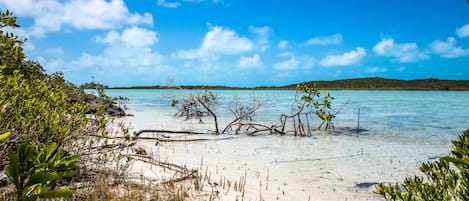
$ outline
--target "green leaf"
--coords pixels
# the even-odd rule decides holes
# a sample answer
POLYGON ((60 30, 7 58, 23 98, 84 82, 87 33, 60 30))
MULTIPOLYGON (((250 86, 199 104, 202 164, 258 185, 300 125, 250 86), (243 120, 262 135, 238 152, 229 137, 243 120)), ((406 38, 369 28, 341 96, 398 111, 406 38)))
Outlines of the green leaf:
POLYGON ((73 191, 69 189, 56 189, 52 190, 48 190, 43 192, 39 194, 39 198, 53 198, 70 197, 73 193, 73 191))
POLYGON ((68 170, 70 171, 65 171, 61 173, 60 172, 60 176, 65 178, 70 177, 72 177, 77 173, 73 170, 68 170))
POLYGON ((60 178, 58 174, 59 173, 52 172, 50 173, 38 173, 34 175, 33 176, 28 182, 26 185, 27 186, 38 184, 43 183, 41 184, 45 184, 45 183, 58 180, 60 178))
POLYGON ((46 155, 45 160, 47 160, 43 162, 47 162, 53 157, 54 157, 53 155, 57 154, 56 148, 57 150, 57 145, 55 142, 50 145, 46 147, 46 155))
POLYGON ((19 176, 20 178, 19 168, 18 155, 11 150, 9 150, 9 158, 10 162, 5 168, 5 172, 10 179, 15 185, 15 186, 19 187, 19 176))
POLYGON ((0 142, 4 140, 10 136, 11 134, 11 132, 6 132, 2 134, 0 134, 0 142))
POLYGON ((177 99, 173 99, 172 102, 171 107, 174 107, 178 105, 179 101, 177 99))
POLYGON ((469 168, 469 160, 465 159, 467 160, 457 158, 449 157, 443 157, 440 159, 448 162, 452 162, 455 166, 460 167, 462 166, 463 167, 469 168))

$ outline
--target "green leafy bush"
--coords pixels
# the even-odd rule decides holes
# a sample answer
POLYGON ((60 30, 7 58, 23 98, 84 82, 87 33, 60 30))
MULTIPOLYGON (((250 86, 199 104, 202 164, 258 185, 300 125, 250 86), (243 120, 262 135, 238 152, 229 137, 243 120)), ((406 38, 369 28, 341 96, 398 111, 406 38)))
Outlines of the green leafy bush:
POLYGON ((325 125, 324 128, 325 130, 334 129, 333 120, 336 116, 336 114, 331 113, 332 101, 334 98, 329 92, 325 91, 321 92, 325 95, 322 95, 320 90, 315 86, 311 87, 305 84, 299 84, 296 88, 302 102, 299 103, 298 106, 301 110, 305 107, 310 110, 313 110, 316 115, 323 121, 319 126, 319 129, 325 125))
POLYGON ((77 102, 72 102, 64 90, 57 86, 51 85, 41 80, 35 79, 27 79, 19 71, 15 71, 13 75, 0 77, 0 101, 2 104, 0 107, 0 129, 5 130, 14 130, 14 133, 21 136, 20 138, 25 138, 46 144, 53 142, 59 142, 63 140, 67 137, 81 130, 87 125, 89 120, 84 114, 87 108, 83 101, 77 102))
POLYGON ((69 156, 65 156, 61 149, 61 147, 54 143, 48 146, 33 146, 22 142, 18 147, 16 153, 12 150, 9 151, 9 159, 10 163, 5 167, 5 172, 10 180, 15 185, 16 191, 16 196, 17 200, 22 201, 36 200, 40 198, 54 198, 71 196, 74 192, 69 189, 63 188, 58 189, 54 189, 57 182, 63 178, 72 177, 75 173, 76 162, 78 158, 78 155, 69 156))
POLYGON ((426 180, 422 177, 415 176, 415 177, 405 179, 403 184, 386 185, 378 184, 375 188, 388 200, 415 201, 438 200, 447 200, 462 201, 469 200, 469 128, 460 136, 458 140, 452 142, 455 148, 454 149, 449 156, 443 157, 434 162, 423 163, 420 168, 421 172, 425 174, 426 180))
POLYGON ((106 134, 105 127, 107 121, 104 117, 104 112, 99 108, 92 118, 85 114, 90 108, 86 103, 87 96, 83 90, 64 80, 62 73, 47 74, 39 63, 27 60, 23 52, 22 46, 24 41, 20 39, 15 35, 6 31, 7 28, 15 28, 20 26, 16 24, 16 19, 10 11, 0 12, 1 17, 0 22, 0 131, 11 131, 11 136, 4 142, 0 144, 0 169, 3 169, 4 161, 7 157, 7 150, 11 148, 15 148, 19 142, 27 141, 32 144, 36 144, 41 145, 55 143, 64 143, 65 147, 69 139, 75 138, 92 133, 96 135, 101 134, 106 134))

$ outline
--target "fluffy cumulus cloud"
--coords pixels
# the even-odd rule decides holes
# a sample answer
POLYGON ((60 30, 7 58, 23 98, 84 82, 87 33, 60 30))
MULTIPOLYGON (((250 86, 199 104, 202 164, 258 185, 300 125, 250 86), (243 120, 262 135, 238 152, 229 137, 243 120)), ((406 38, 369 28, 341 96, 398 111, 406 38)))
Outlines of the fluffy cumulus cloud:
POLYGON ((170 8, 177 8, 181 6, 180 2, 168 2, 165 0, 157 0, 157 5, 160 6, 170 8))
POLYGON ((448 58, 454 58, 463 57, 469 55, 469 49, 464 49, 455 45, 457 43, 456 39, 452 37, 448 37, 446 41, 443 41, 437 40, 431 43, 430 47, 433 53, 440 55, 441 57, 448 58))
POLYGON ((255 46, 253 42, 247 38, 239 36, 234 30, 229 29, 222 27, 216 26, 206 33, 201 45, 198 49, 186 50, 180 50, 172 55, 177 58, 190 59, 209 57, 220 55, 234 55, 243 53, 248 52, 253 50, 255 46))
POLYGON ((277 46, 277 48, 282 49, 284 49, 289 48, 289 44, 287 40, 283 40, 279 42, 277 46))
POLYGON ((109 31, 105 37, 97 37, 95 41, 108 44, 120 43, 124 44, 128 47, 143 47, 150 46, 158 42, 158 39, 156 33, 152 31, 143 28, 135 27, 125 29, 121 34, 115 31, 109 31))
POLYGON ((272 31, 272 29, 271 28, 267 26, 259 27, 250 26, 249 29, 252 33, 256 34, 257 38, 257 41, 256 41, 261 50, 263 51, 267 50, 270 46, 269 41, 269 35, 272 31))
POLYGON ((293 55, 293 53, 291 52, 281 52, 276 55, 278 57, 289 57, 293 55))
POLYGON ((143 28, 134 27, 130 27, 119 33, 115 31, 111 31, 103 38, 99 37, 95 38, 97 42, 101 42, 109 45, 101 55, 91 55, 86 53, 82 54, 81 58, 71 63, 80 66, 99 66, 123 68, 131 67, 129 68, 142 67, 150 67, 159 65, 164 61, 164 57, 158 53, 152 51, 150 46, 155 44, 158 40, 156 33, 143 28))
POLYGON ((383 39, 379 42, 373 47, 373 50, 377 55, 390 57, 394 57, 396 58, 398 62, 404 63, 420 61, 421 60, 428 59, 428 55, 420 51, 416 43, 407 43, 399 44, 395 43, 394 39, 390 38, 387 38, 383 39))
POLYGON ((343 38, 344 37, 340 34, 339 33, 328 36, 318 37, 311 38, 305 43, 308 45, 337 45, 342 44, 343 38))
MULTIPOLYGON (((146 82, 150 83, 159 79, 160 83, 164 82, 164 78, 174 73, 174 69, 165 64, 165 57, 147 47, 126 47, 121 44, 114 44, 105 49, 103 52, 97 54, 83 53, 77 58, 66 61, 60 58, 56 58, 49 56, 47 58, 38 57, 37 60, 43 64, 47 72, 63 71, 68 80, 80 84, 88 80, 94 75, 100 83, 102 81, 113 86, 118 86, 129 85, 141 82, 146 82)), ((57 51, 53 48, 51 54, 57 51)))
MULTIPOLYGON (((78 58, 64 62, 59 69, 54 69, 64 72, 68 79, 75 82, 80 83, 92 76, 96 77, 98 81, 105 80, 105 84, 109 84, 115 86, 127 85, 133 83, 133 84, 141 82, 152 82, 162 78, 173 73, 173 68, 165 64, 165 57, 148 47, 128 47, 123 44, 113 44, 107 48, 101 53, 96 54, 84 53, 78 58)), ((48 67, 53 68, 52 62, 48 67)))
POLYGON ((294 56, 289 59, 290 60, 285 60, 274 64, 273 68, 276 70, 294 70, 298 68, 301 62, 295 57, 294 56))
MULTIPOLYGON (((182 6, 182 2, 193 3, 200 3, 205 1, 203 0, 184 0, 180 1, 172 0, 157 0, 157 5, 162 7, 171 8, 177 8, 182 6)), ((211 2, 215 4, 222 4, 225 2, 222 0, 213 0, 209 2, 211 2)))
MULTIPOLYGON (((164 57, 157 53, 152 52, 151 48, 145 47, 146 48, 132 47, 126 47, 124 52, 122 51, 123 47, 120 45, 116 45, 110 47, 105 50, 103 54, 98 55, 94 55, 83 53, 79 59, 73 61, 74 66, 91 67, 95 67, 112 68, 121 70, 126 71, 126 70, 131 71, 138 67, 152 67, 161 64, 164 59, 164 57)), ((110 68, 105 70, 111 70, 110 68)))
POLYGON ((104 36, 95 38, 97 42, 107 45, 101 52, 91 54, 86 52, 82 53, 78 58, 67 60, 63 60, 63 52, 62 48, 52 48, 43 50, 48 59, 43 59, 41 61, 48 72, 62 71, 71 82, 82 83, 93 75, 99 80, 106 80, 107 84, 119 86, 121 81, 124 83, 139 82, 146 78, 148 83, 160 78, 154 78, 160 75, 169 75, 174 70, 167 65, 165 57, 151 48, 158 40, 154 32, 142 28, 134 27, 130 27, 120 32, 110 31, 104 36))
POLYGON ((461 27, 456 30, 456 34, 460 37, 468 37, 469 35, 469 23, 461 27))
POLYGON ((136 13, 130 13, 123 0, 113 0, 109 1, 103 0, 93 0, 89 1, 81 0, 74 1, 68 0, 50 0, 46 1, 36 0, 16 0, 14 1, 0 1, 1 6, 14 12, 17 16, 24 17, 28 17, 32 18, 34 22, 32 26, 29 30, 33 36, 42 36, 47 33, 59 31, 67 27, 78 29, 111 29, 119 27, 123 25, 153 24, 153 19, 151 14, 147 13, 142 14, 136 13))
POLYGON ((64 51, 61 47, 57 47, 55 48, 49 48, 44 51, 44 53, 53 57, 60 57, 64 55, 64 51))
POLYGON ((356 49, 349 52, 346 52, 340 55, 330 55, 324 58, 320 61, 320 64, 325 67, 338 66, 347 66, 359 64, 361 61, 366 55, 366 51, 364 48, 358 47, 356 49))
POLYGON ((258 54, 255 54, 251 57, 246 57, 242 56, 238 61, 238 66, 242 68, 258 67, 263 65, 261 58, 258 54))

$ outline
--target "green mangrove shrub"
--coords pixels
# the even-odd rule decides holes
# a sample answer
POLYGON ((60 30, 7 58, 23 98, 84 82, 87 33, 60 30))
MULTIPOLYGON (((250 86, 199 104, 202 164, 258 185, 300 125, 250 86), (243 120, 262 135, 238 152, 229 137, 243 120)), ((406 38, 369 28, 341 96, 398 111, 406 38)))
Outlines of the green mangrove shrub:
POLYGON ((469 200, 469 128, 458 138, 460 139, 453 141, 454 148, 450 155, 440 158, 437 161, 424 163, 421 165, 420 170, 426 177, 426 179, 417 176, 406 178, 402 184, 397 184, 389 185, 379 184, 376 186, 376 190, 385 197, 386 200, 401 201, 420 201, 435 200, 462 201, 469 200))
POLYGON ((9 156, 9 164, 5 166, 5 173, 14 185, 16 190, 16 199, 19 201, 34 201, 43 198, 52 198, 69 197, 74 193, 70 189, 64 188, 55 188, 56 184, 63 178, 75 176, 76 161, 79 159, 77 155, 66 156, 64 152, 62 152, 62 146, 54 143, 47 146, 35 146, 25 143, 20 143, 16 151, 16 152, 10 149, 8 154, 9 156))
POLYGON ((66 147, 69 139, 76 139, 81 136, 92 133, 96 135, 106 135, 105 126, 107 121, 104 117, 104 111, 100 110, 91 118, 85 113, 90 109, 86 102, 86 95, 84 90, 64 80, 62 73, 47 74, 39 63, 27 60, 22 48, 24 41, 7 30, 19 27, 16 23, 16 19, 10 11, 0 12, 0 126, 0 131, 11 131, 11 136, 0 144, 0 169, 3 169, 9 148, 15 149, 18 144, 24 141, 40 145, 63 142, 66 147))
POLYGON ((311 87, 305 84, 297 84, 296 89, 301 101, 297 105, 300 110, 307 109, 314 112, 323 122, 318 126, 318 130, 324 127, 325 130, 334 129, 333 120, 337 115, 331 112, 332 105, 332 101, 334 98, 329 92, 325 91, 321 92, 315 85, 311 87))

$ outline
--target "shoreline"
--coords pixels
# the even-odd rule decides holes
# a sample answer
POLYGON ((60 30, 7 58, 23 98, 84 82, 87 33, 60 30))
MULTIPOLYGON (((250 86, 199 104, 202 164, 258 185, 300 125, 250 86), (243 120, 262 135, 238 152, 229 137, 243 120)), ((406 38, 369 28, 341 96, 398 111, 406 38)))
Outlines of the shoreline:
MULTIPOLYGON (((373 183, 402 181, 405 177, 417 174, 419 165, 435 155, 449 150, 449 146, 439 145, 417 144, 410 142, 402 142, 397 139, 390 138, 384 142, 379 138, 356 135, 319 135, 312 137, 304 137, 269 135, 253 137, 249 136, 217 135, 164 135, 170 139, 206 138, 234 137, 227 140, 172 142, 160 142, 156 145, 154 140, 140 141, 136 144, 145 148, 148 154, 155 156, 160 160, 198 170, 204 174, 209 175, 210 181, 219 185, 224 183, 224 187, 212 187, 219 192, 229 192, 225 195, 221 194, 220 200, 234 200, 241 195, 232 188, 227 188, 225 181, 238 182, 246 175, 245 200, 281 200, 385 200, 378 195, 373 193, 374 188, 373 183)), ((169 113, 154 111, 131 111, 136 116, 124 117, 125 123, 129 125, 133 131, 144 129, 166 129, 181 130, 210 129, 211 124, 195 124, 172 118, 169 113)))
MULTIPOLYGON (((335 91, 384 91, 382 92, 388 91, 407 92, 405 91, 412 92, 469 92, 469 89, 461 90, 433 90, 427 89, 429 90, 421 89, 376 89, 362 88, 357 89, 339 88, 325 88, 320 90, 335 91)), ((229 90, 238 91, 296 91, 296 88, 229 88, 231 87, 225 88, 212 88, 194 87, 189 88, 182 88, 182 90, 203 90, 226 91, 231 91, 229 90)), ((151 88, 153 87, 145 88, 122 87, 111 87, 104 90, 175 90, 170 88, 151 88)), ((94 88, 86 89, 87 90, 95 90, 94 88)))

